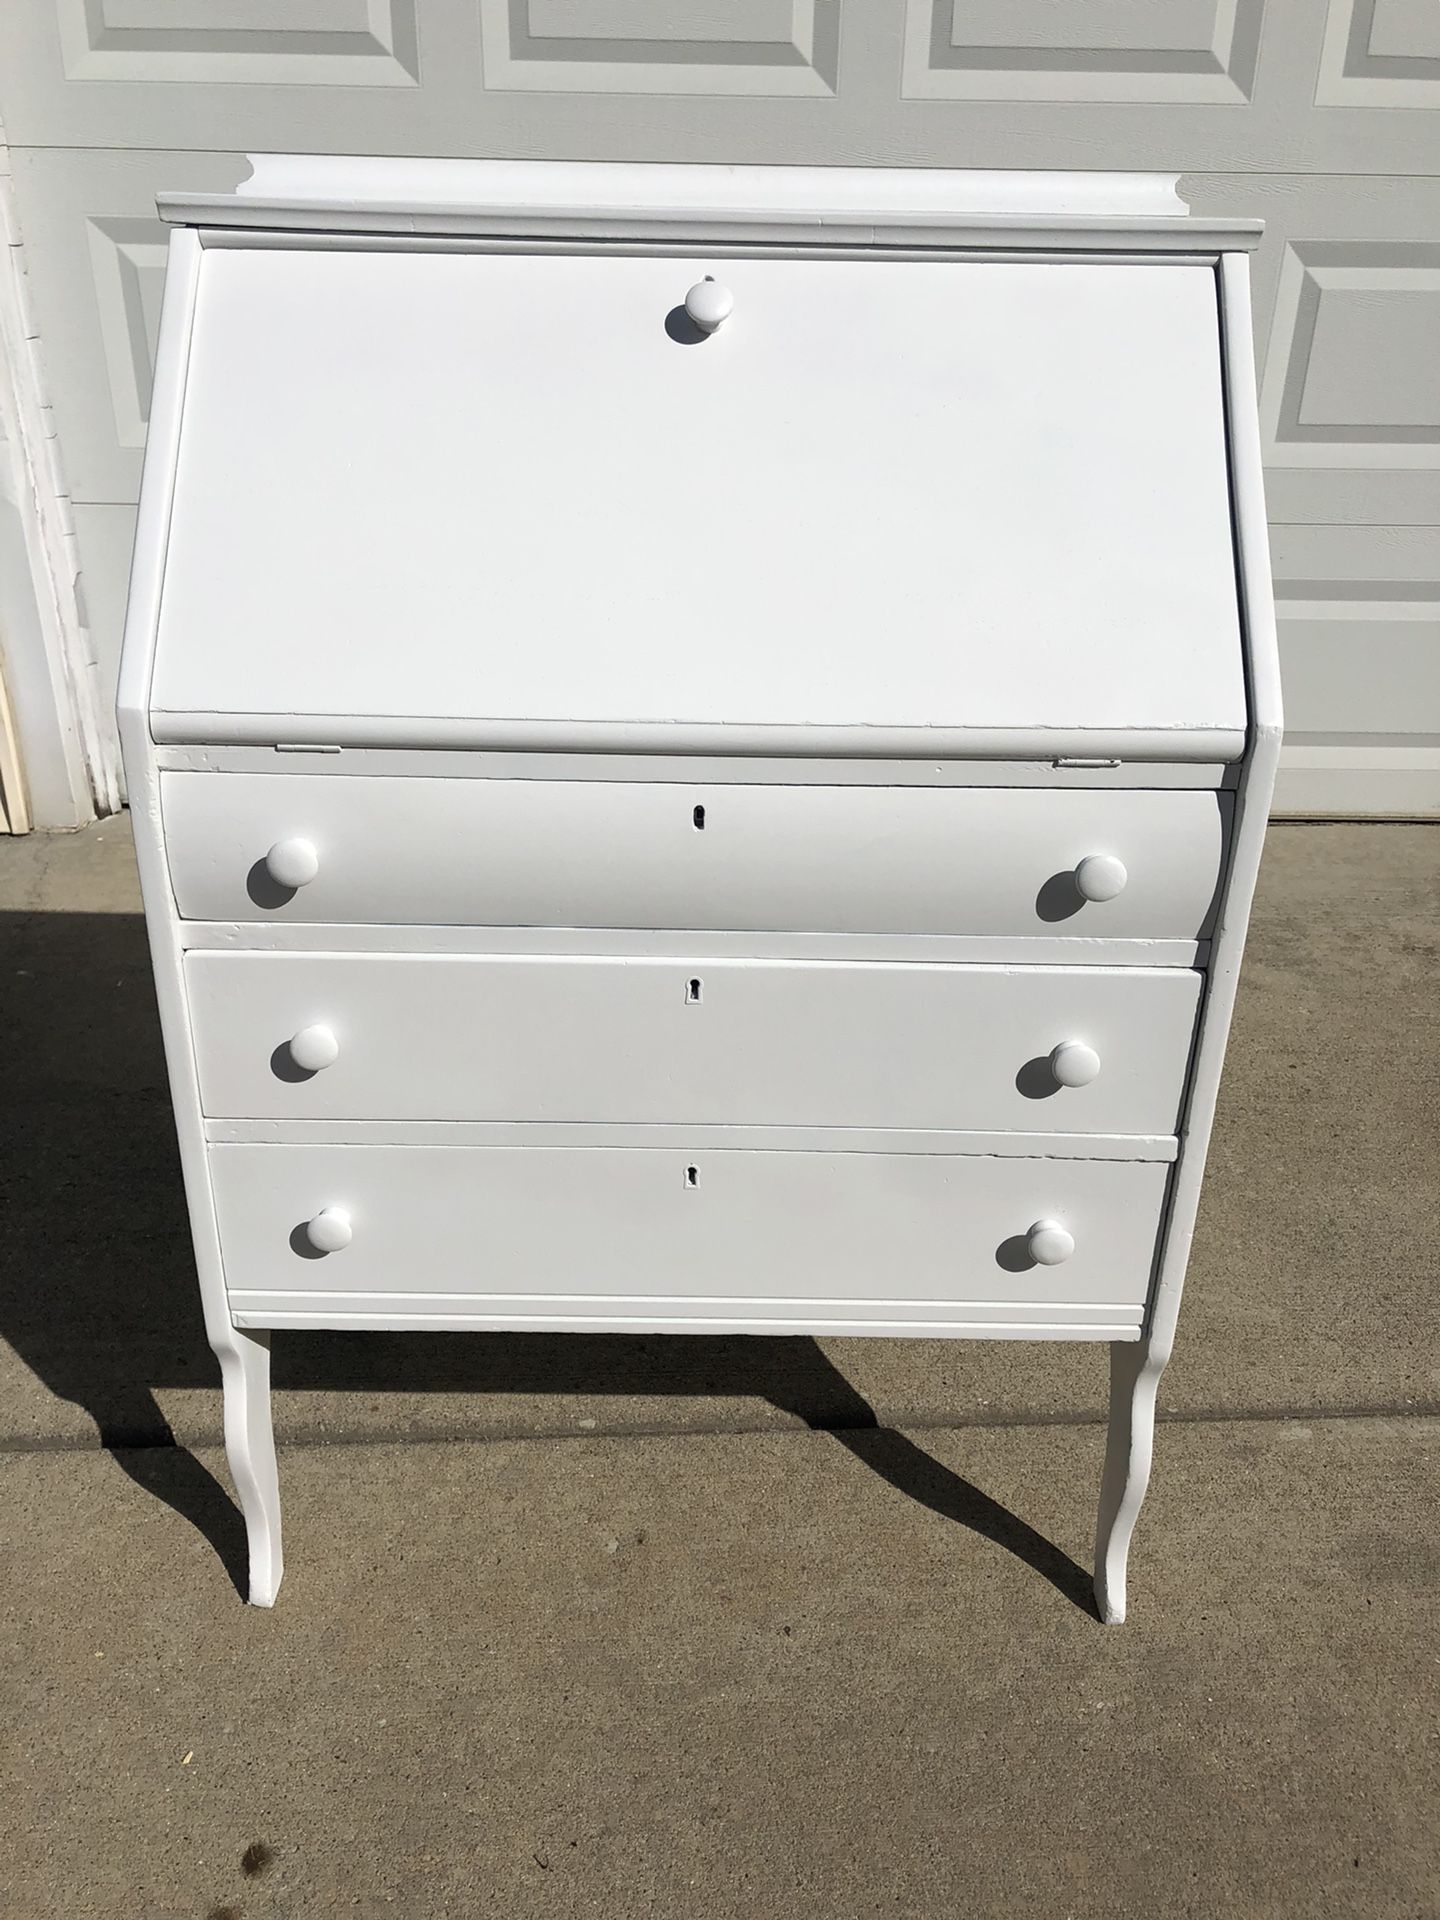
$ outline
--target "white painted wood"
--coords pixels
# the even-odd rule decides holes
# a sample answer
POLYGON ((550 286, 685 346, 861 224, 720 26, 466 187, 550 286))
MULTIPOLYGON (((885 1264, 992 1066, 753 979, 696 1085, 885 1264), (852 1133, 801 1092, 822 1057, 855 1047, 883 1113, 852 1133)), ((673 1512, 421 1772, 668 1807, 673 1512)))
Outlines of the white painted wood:
POLYGON ((127 771, 133 831, 207 1339, 221 1365, 227 1459, 247 1530, 251 1604, 273 1606, 283 1572, 278 1487, 269 1396, 269 1333, 235 1326, 226 1294, 182 970, 182 957, 164 850, 158 778, 148 726, 149 671, 158 607, 199 255, 195 237, 181 233, 174 237, 160 325, 160 362, 152 403, 152 452, 141 494, 117 711, 121 743, 127 771))
POLYGON ((267 852, 264 858, 265 871, 276 887, 292 892, 312 881, 319 870, 318 855, 312 842, 306 838, 292 837, 277 842, 267 852))
MULTIPOLYGON (((575 235, 527 230, 527 223, 498 221, 485 230, 467 234, 367 230, 344 233, 314 231, 298 226, 277 231, 206 225, 196 229, 206 250, 237 250, 506 255, 587 258, 669 258, 694 256, 701 247, 709 263, 762 256, 782 260, 853 261, 874 251, 873 241, 854 230, 828 229, 822 238, 783 223, 685 224, 664 237, 623 233, 617 223, 600 223, 575 235)), ((1182 265, 1214 270, 1220 256, 1202 228, 1186 232, 1194 246, 1160 245, 1160 235, 1130 245, 1124 228, 1078 232, 1072 244, 1047 222, 1012 230, 982 217, 959 226, 926 224, 896 229, 886 236, 885 262, 1001 264, 1020 258, 1033 265, 1062 266, 1084 263, 1131 266, 1182 265)))
MULTIPOLYGON (((1281 721, 1243 258, 1195 264, 1196 227, 1136 213, 1164 259, 861 259, 848 208, 817 248, 793 222, 773 257, 746 255, 752 210, 732 206, 710 264, 657 218, 641 242, 603 211, 573 240, 558 199, 494 244, 542 251, 384 251, 353 224, 311 248, 248 228, 229 252, 181 235, 167 297, 119 704, 207 1328, 225 1371, 228 1451, 251 1542, 253 1598, 274 1600, 280 1527, 262 1336, 273 1325, 884 1334, 1105 1340, 1113 1345, 1112 1436, 1097 1533, 1096 1605, 1123 1616, 1126 1554, 1149 1469, 1156 1385, 1171 1346, 1281 721), (736 301, 713 338, 626 331, 664 279, 673 310, 710 270, 736 301), (660 346, 714 389, 694 408, 651 369, 660 346), (704 462, 732 413, 750 437, 728 467, 704 462), (946 324, 947 360, 910 298, 915 271, 946 324), (539 285, 589 294, 522 328, 539 285), (934 400, 975 381, 969 438, 934 400), (708 477, 685 501, 711 543, 677 522, 675 473, 708 477), (729 365, 760 370, 741 407, 719 408, 729 365), (1002 483, 1023 448, 1035 512, 1002 483), (1184 580, 1183 605, 1155 596, 1155 568, 1184 580), (860 619, 884 563, 884 619, 860 619), (314 319, 327 311, 338 328, 327 360, 314 319), (162 684, 193 671, 201 705, 162 684), (1167 520, 1187 486, 1203 512, 1167 520), (763 489, 783 471, 787 520, 763 489), (685 598, 671 565, 691 538, 685 598), (779 348, 803 316, 805 353, 779 348), (376 296, 340 313, 339 288, 376 296)), ((884 226, 898 253, 934 241, 940 220, 884 226)), ((1010 212, 997 246, 1020 247, 1051 219, 1010 212)), ((1091 207, 1064 225, 1091 246, 1108 218, 1091 207)))
POLYGON ((1051 1075, 1059 1088, 1079 1088, 1091 1085, 1097 1077, 1105 1063, 1093 1045, 1085 1041, 1067 1040, 1053 1048, 1048 1061, 1051 1075))
POLYGON ((662 1307, 644 1299, 610 1301, 597 1311, 581 1311, 573 1301, 523 1300, 507 1296, 467 1298, 461 1305, 438 1295, 425 1298, 425 1311, 410 1313, 381 1295, 240 1294, 232 1297, 237 1328, 422 1331, 561 1331, 595 1333, 898 1338, 971 1338, 987 1340, 1053 1340, 1132 1343, 1140 1339, 1140 1308, 1093 1314, 1078 1308, 1066 1309, 1066 1317, 991 1318, 974 1308, 946 1318, 903 1317, 888 1303, 812 1303, 773 1312, 751 1301, 707 1305, 690 1312, 682 1302, 668 1301, 662 1307))
POLYGON ((350 1245, 353 1235, 353 1228, 348 1210, 337 1207, 324 1207, 304 1226, 304 1237, 310 1249, 319 1254, 327 1254, 341 1251, 350 1245))
POLYGON ((886 169, 610 164, 490 160, 419 160, 274 152, 249 155, 250 177, 230 194, 160 196, 166 218, 207 226, 222 216, 269 230, 283 227, 286 208, 325 209, 330 233, 369 226, 375 213, 507 213, 534 225, 578 212, 667 224, 705 212, 724 222, 761 212, 791 217, 809 226, 834 218, 871 220, 975 214, 1145 218, 1174 222, 1188 213, 1174 175, 1095 172, 1052 174, 966 170, 886 169))
POLYGON ((757 1323, 766 1304, 803 1303, 881 1302, 889 1319, 941 1319, 954 1310, 994 1304, 1008 1321, 1030 1310, 1090 1306, 1138 1311, 1145 1303, 1169 1169, 1149 1162, 1058 1161, 925 1155, 626 1149, 444 1149, 216 1145, 209 1148, 227 1285, 244 1293, 450 1294, 560 1295, 599 1311, 607 1300, 648 1299, 664 1313, 683 1303, 751 1302, 757 1323), (1040 1219, 1055 1219, 1075 1238, 1075 1253, 1060 1268, 1036 1264, 1027 1249, 1028 1231, 1040 1219), (317 1257, 306 1230, 318 1214, 338 1207, 353 1235, 343 1250, 317 1257))
POLYGON ((791 241, 985 246, 1152 249, 1160 253, 1224 246, 1252 247, 1259 239, 1258 222, 1189 217, 1173 176, 1126 173, 1057 174, 748 166, 576 165, 561 162, 407 161, 271 153, 251 155, 252 177, 232 194, 160 194, 162 216, 213 231, 250 227, 334 238, 359 233, 495 236, 544 234, 573 245, 586 239, 728 239, 752 244, 791 241))
POLYGON ((1166 1134, 1177 1126, 1201 977, 1179 970, 942 967, 717 960, 699 952, 688 960, 191 954, 185 963, 204 1109, 208 1117, 454 1120, 1025 1130, 1166 1134), (1063 1080, 1052 1060, 1063 1049, 1063 1080))
POLYGON ((1194 792, 1006 792, 993 789, 729 788, 524 781, 383 781, 172 773, 161 776, 167 839, 179 912, 196 919, 505 925, 1048 935, 1111 938, 1196 938, 1206 933, 1215 897, 1231 798, 1194 792), (293 897, 263 882, 263 862, 274 843, 299 835, 317 849, 318 875, 293 897), (1072 881, 1079 862, 1098 852, 1122 857, 1130 878, 1118 899, 1087 904, 1072 881))
POLYGON ((1095 1591, 1098 1614, 1105 1625, 1124 1623, 1127 1605, 1127 1569, 1129 1546, 1150 1477, 1153 1457, 1155 1398, 1166 1357, 1150 1337, 1133 1344, 1113 1343, 1110 1352, 1110 1397, 1107 1442, 1098 1515, 1095 1560, 1095 1591))
POLYGON ((224 1433, 227 1458, 246 1525, 249 1568, 249 1603, 268 1608, 275 1604, 283 1572, 279 1490, 270 1399, 270 1336, 267 1330, 231 1328, 216 1349, 221 1366, 224 1412, 224 1433))
MULTIPOLYGON (((706 929, 705 948, 717 957, 1038 965, 1204 967, 1209 949, 1206 941, 1167 939, 1110 939, 1082 936, 921 935, 898 933, 809 934, 784 931, 761 932, 706 929)), ((635 954, 636 930, 584 928, 503 928, 472 926, 324 924, 257 922, 206 922, 181 920, 176 934, 186 951, 371 952, 495 955, 581 955, 627 957, 635 954)), ((696 932, 646 928, 643 941, 645 956, 688 960, 696 948, 696 932)))
POLYGON ((1150 1474, 1156 1389, 1172 1350, 1246 932, 1275 781, 1282 731, 1279 661, 1265 513, 1250 312, 1248 261, 1231 255, 1221 263, 1222 332, 1229 397, 1228 427, 1235 502, 1237 555, 1244 617, 1252 738, 1239 789, 1224 892, 1214 936, 1181 1140, 1154 1290, 1141 1347, 1123 1355, 1112 1352, 1111 1425, 1097 1531, 1095 1594, 1102 1621, 1121 1623, 1126 1609, 1126 1564, 1130 1539, 1150 1474))
POLYGON ((1128 872, 1122 860, 1110 854, 1096 854, 1087 856, 1078 863, 1075 874, 1075 886, 1085 901, 1104 902, 1115 899, 1124 889, 1128 880, 1128 872))
POLYGON ((155 759, 161 770, 306 774, 320 768, 330 778, 360 775, 457 779, 498 778, 641 782, 695 781, 738 785, 1033 786, 1060 788, 1128 787, 1225 789, 1235 786, 1239 770, 1221 762, 1154 762, 1136 757, 1126 736, 1127 759, 1095 764, 1089 755, 1078 760, 893 759, 871 756, 828 759, 819 755, 750 757, 656 752, 587 754, 495 752, 474 748, 379 748, 315 743, 260 746, 158 744, 155 759))
POLYGON ((714 332, 728 319, 734 308, 734 296, 729 289, 708 276, 689 290, 684 302, 686 314, 702 332, 709 334, 714 332))
MULTIPOLYGON (((394 753, 459 749, 561 757, 572 753, 632 756, 677 751, 690 755, 781 758, 805 753, 866 762, 899 756, 934 765, 936 756, 979 762, 1040 756, 1048 763, 1105 767, 1127 760, 1144 768, 1163 761, 1233 762, 1244 752, 1244 734, 1240 728, 1171 729, 1051 728, 1031 724, 984 728, 674 722, 536 721, 426 715, 364 715, 216 712, 157 709, 152 715, 152 731, 158 742, 269 747, 278 753, 356 747, 394 753)), ((1211 786, 1217 781, 1178 779, 1166 784, 1211 786)))
POLYGON ((303 1073, 313 1075, 333 1065, 339 1055, 339 1043, 332 1027, 316 1023, 298 1030, 285 1045, 285 1054, 289 1064, 303 1073))
POLYGON ((526 1123, 522 1122, 330 1120, 206 1120, 205 1137, 213 1143, 296 1145, 546 1147, 624 1147, 751 1149, 778 1152, 887 1152, 899 1146, 912 1153, 990 1156, 1021 1159, 1140 1160, 1169 1164, 1178 1156, 1176 1136, 967 1130, 949 1131, 783 1126, 712 1126, 694 1123, 526 1123))
POLYGON ((1100 737, 1101 754, 1126 730, 1154 733, 1243 733, 1245 709, 1233 570, 1214 273, 1201 267, 733 260, 725 268, 738 313, 708 340, 672 321, 707 260, 256 250, 205 253, 152 698, 156 713, 284 717, 283 739, 325 739, 324 718, 402 724, 441 715, 482 744, 630 744, 642 729, 769 729, 777 752, 856 729, 858 752, 911 732, 916 752, 957 751, 971 729, 1021 741, 1057 729, 1100 737), (698 455, 708 475, 699 495, 683 476, 698 455), (401 380, 374 377, 379 344, 401 380))
POLYGON ((1034 1222, 1024 1239, 1031 1259, 1041 1266, 1057 1266, 1069 1260, 1076 1251, 1074 1235, 1061 1222, 1051 1219, 1034 1222))

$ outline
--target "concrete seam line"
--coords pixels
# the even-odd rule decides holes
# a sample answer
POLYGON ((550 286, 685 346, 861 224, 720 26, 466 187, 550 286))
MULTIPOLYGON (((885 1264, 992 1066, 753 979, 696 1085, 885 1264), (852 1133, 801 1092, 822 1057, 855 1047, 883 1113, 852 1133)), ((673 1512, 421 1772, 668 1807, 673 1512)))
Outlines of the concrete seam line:
MULTIPOLYGON (((1103 1414, 1073 1412, 986 1420, 933 1419, 817 1422, 789 1421, 772 1425, 742 1425, 686 1428, 657 1425, 575 1431, 495 1430, 479 1433, 463 1430, 416 1433, 398 1429, 330 1434, 277 1435, 277 1444, 290 1451, 361 1447, 565 1443, 670 1439, 679 1441, 883 1432, 906 1434, 992 1432, 1105 1427, 1103 1414)), ((1354 1424, 1386 1421, 1424 1423, 1440 1419, 1440 1403, 1418 1402, 1357 1407, 1317 1407, 1180 1410, 1157 1414, 1157 1423, 1172 1426, 1269 1424, 1273 1425, 1354 1424)), ((172 1436, 107 1442, 76 1436, 47 1439, 19 1437, 0 1439, 0 1455, 158 1452, 218 1449, 222 1444, 218 1433, 188 1441, 172 1436)))

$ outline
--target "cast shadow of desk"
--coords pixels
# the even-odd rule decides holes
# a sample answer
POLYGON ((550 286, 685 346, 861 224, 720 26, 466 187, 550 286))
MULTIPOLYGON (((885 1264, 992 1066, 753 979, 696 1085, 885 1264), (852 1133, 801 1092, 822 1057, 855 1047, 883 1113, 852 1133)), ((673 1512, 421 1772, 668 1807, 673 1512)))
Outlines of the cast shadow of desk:
MULTIPOLYGON (((0 1094, 15 1125, 1 1159, 0 1334, 50 1393, 83 1409, 124 1471, 209 1539, 243 1592, 244 1528, 228 1492, 170 1429, 156 1391, 215 1385, 219 1429, 218 1371, 204 1340, 142 919, 128 914, 0 914, 0 952, 9 981, 9 1037, 0 1060, 0 1094)), ((273 1389, 357 1393, 761 1398, 811 1428, 830 1433, 860 1462, 898 1490, 1015 1555, 1086 1613, 1094 1612, 1089 1573, 1011 1511, 889 1427, 814 1340, 799 1337, 729 1338, 674 1336, 286 1332, 274 1339, 273 1389)))

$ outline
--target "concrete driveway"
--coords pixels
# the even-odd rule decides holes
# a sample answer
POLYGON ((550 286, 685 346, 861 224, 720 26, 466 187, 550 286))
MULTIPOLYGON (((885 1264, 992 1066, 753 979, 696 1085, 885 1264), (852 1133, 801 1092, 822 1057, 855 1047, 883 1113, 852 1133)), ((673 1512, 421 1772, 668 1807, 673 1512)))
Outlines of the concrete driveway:
POLYGON ((273 1615, 238 1603, 240 1532, 219 1450, 219 1383, 200 1328, 127 832, 115 821, 80 835, 1 842, 0 1495, 8 1551, 0 1581, 0 1913, 5 1920, 336 1915, 657 1917, 1252 1916, 1440 1915, 1436 1493, 1440 1482, 1440 827, 1282 826, 1272 830, 1176 1360, 1162 1385, 1157 1470, 1132 1557, 1130 1625, 1104 1631, 1088 1609, 1088 1556, 1100 1451, 1104 1355, 1085 1347, 503 1336, 277 1336, 275 1370, 289 1572, 273 1615))

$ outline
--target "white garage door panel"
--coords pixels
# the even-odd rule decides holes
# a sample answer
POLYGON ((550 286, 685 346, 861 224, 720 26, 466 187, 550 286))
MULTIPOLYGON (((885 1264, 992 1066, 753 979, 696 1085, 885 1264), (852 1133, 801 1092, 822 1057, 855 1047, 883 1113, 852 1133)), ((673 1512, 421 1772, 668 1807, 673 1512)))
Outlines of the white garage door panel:
POLYGON ((1323 618, 1300 602, 1296 613, 1280 608, 1279 633, 1287 701, 1287 740, 1342 745, 1348 736, 1381 735, 1399 745, 1440 747, 1440 597, 1421 600, 1395 599, 1358 608, 1354 618, 1344 617, 1343 606, 1325 608, 1323 618))
POLYGON ((556 5, 554 0, 321 0, 256 8, 252 0, 164 0, 143 10, 122 0, 12 0, 0 9, 0 64, 21 76, 4 101, 11 140, 20 145, 598 159, 980 167, 1425 172, 1436 164, 1422 107, 1439 91, 1422 0, 1376 0, 1387 53, 1349 50, 1351 20, 1365 0, 832 0, 645 0, 642 6, 556 5))
POLYGON ((1403 815, 1440 813, 1440 530, 1404 524, 1324 528, 1292 526, 1272 529, 1278 629, 1286 695, 1287 744, 1277 806, 1290 811, 1344 816, 1368 812, 1403 815))

